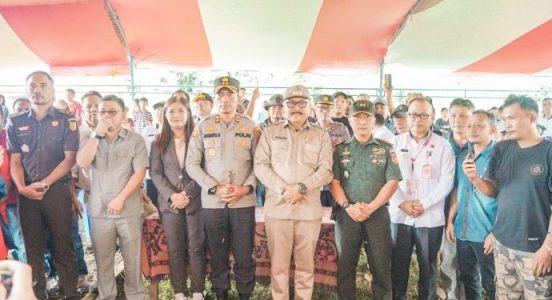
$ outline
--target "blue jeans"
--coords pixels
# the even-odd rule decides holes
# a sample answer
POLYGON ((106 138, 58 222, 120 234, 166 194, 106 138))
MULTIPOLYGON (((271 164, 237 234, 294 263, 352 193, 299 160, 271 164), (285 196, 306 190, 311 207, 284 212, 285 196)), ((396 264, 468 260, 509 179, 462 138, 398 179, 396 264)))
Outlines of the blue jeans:
POLYGON ((495 276, 494 259, 493 255, 485 255, 484 252, 483 243, 464 241, 457 238, 457 254, 460 273, 460 279, 464 285, 466 295, 466 299, 482 299, 482 288, 484 289, 489 299, 495 299, 495 276))
POLYGON ((27 263, 26 252, 24 244, 24 241, 18 217, 17 206, 17 202, 6 206, 8 223, 6 224, 2 218, 1 224, 2 230, 7 244, 10 250, 14 250, 12 254, 13 258, 23 263, 27 263))
MULTIPOLYGON (((86 262, 84 258, 84 251, 81 238, 79 234, 78 219, 73 218, 72 225, 72 234, 73 244, 75 248, 75 252, 77 259, 77 263, 79 275, 87 275, 88 273, 86 262)), ((53 257, 53 243, 50 232, 48 233, 47 240, 47 248, 45 254, 45 260, 46 274, 48 278, 51 278, 57 276, 57 273, 54 266, 53 257)))

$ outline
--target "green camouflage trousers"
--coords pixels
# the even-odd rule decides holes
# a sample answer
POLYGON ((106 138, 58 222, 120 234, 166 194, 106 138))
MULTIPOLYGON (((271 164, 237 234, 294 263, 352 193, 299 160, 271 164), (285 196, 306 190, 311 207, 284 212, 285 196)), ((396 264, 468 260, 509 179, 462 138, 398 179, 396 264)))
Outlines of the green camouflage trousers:
POLYGON ((496 275, 496 295, 499 300, 505 299, 509 300, 520 299, 552 299, 552 273, 542 277, 534 277, 532 270, 532 263, 533 253, 514 250, 501 245, 497 240, 494 251, 494 255, 496 275))

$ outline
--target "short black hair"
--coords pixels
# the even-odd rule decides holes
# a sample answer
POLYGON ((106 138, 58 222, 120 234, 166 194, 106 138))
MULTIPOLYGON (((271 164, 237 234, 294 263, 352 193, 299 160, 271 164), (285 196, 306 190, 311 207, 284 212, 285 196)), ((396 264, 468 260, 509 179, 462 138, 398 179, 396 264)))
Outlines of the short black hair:
POLYGON ((190 101, 190 97, 188 93, 185 91, 181 89, 179 89, 175 91, 171 94, 171 97, 178 93, 181 93, 186 95, 186 100, 187 98, 188 102, 190 101))
POLYGON ((341 91, 337 91, 339 92, 335 92, 333 95, 334 99, 339 96, 344 98, 347 99, 347 94, 341 91))
POLYGON ((100 101, 100 103, 103 102, 109 101, 116 102, 121 108, 124 113, 125 109, 126 108, 123 100, 115 95, 106 95, 108 96, 104 96, 100 101))
POLYGON ((487 117, 491 126, 495 127, 496 125, 496 120, 495 116, 491 113, 487 111, 483 110, 477 110, 473 112, 473 115, 480 114, 478 115, 483 115, 487 117))
POLYGON ((441 110, 441 112, 448 111, 448 108, 447 107, 443 107, 441 110))
POLYGON ((22 102, 30 102, 28 103, 32 102, 26 97, 18 97, 14 102, 12 108, 15 110, 17 103, 22 102))
POLYGON ((149 102, 147 98, 146 97, 142 97, 138 99, 138 102, 144 102, 148 103, 149 102))
POLYGON ((69 88, 65 90, 67 91, 65 92, 69 92, 73 94, 74 96, 75 94, 75 90, 71 88, 69 88))
POLYGON ((501 107, 505 108, 515 104, 518 104, 523 110, 527 110, 532 111, 538 114, 539 110, 537 102, 532 98, 528 96, 524 95, 522 95, 510 94, 506 99, 501 107))
POLYGON ((102 96, 98 91, 94 90, 91 90, 87 92, 83 95, 82 94, 81 100, 85 100, 83 99, 90 96, 96 96, 100 98, 102 98, 102 96))
POLYGON ((542 102, 544 103, 546 101, 552 101, 552 98, 551 97, 547 97, 543 99, 542 102))
POLYGON ((29 74, 26 78, 26 83, 32 77, 36 75, 42 75, 46 76, 51 83, 54 84, 54 82, 53 78, 48 72, 42 71, 38 70, 40 71, 35 71, 29 74))
POLYGON ((383 115, 378 113, 377 113, 373 116, 375 116, 375 121, 376 125, 384 125, 385 123, 385 119, 383 115))
POLYGON ((157 102, 159 103, 155 103, 153 106, 153 109, 156 110, 159 108, 163 108, 165 103, 163 102, 157 102))
POLYGON ((468 99, 460 98, 455 98, 450 104, 449 108, 452 109, 452 107, 456 106, 468 108, 469 110, 473 112, 475 109, 475 107, 472 101, 468 99))

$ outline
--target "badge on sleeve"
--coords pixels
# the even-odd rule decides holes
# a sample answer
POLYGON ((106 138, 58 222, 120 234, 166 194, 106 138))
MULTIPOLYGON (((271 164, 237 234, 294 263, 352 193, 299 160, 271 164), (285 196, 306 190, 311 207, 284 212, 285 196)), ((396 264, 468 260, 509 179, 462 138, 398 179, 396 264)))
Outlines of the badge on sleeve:
POLYGON ((77 120, 75 118, 71 118, 67 121, 69 121, 69 128, 72 132, 73 131, 77 130, 78 125, 77 124, 77 120))
POLYGON ((53 120, 51 123, 52 127, 57 127, 59 125, 59 121, 57 120, 53 120))
POLYGON ((215 156, 216 154, 216 150, 214 149, 209 149, 208 154, 211 156, 215 156))
POLYGON ((399 162, 397 154, 394 152, 392 152, 391 155, 392 162, 395 164, 399 164, 397 163, 399 162))
POLYGON ((344 172, 344 177, 348 179, 350 175, 349 174, 349 173, 346 169, 344 172))
POLYGON ((25 153, 28 153, 30 150, 29 146, 27 144, 23 144, 21 147, 21 151, 25 153))

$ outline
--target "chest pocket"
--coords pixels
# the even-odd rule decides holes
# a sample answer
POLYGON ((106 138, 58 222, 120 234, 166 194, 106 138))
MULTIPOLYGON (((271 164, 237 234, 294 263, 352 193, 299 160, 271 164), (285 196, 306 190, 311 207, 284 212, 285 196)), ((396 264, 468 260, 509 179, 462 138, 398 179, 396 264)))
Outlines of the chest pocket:
POLYGON ((271 156, 271 160, 273 164, 284 163, 287 161, 287 156, 289 145, 289 144, 288 140, 284 140, 276 139, 272 141, 271 156))
POLYGON ((251 138, 243 138, 237 137, 235 138, 234 147, 235 155, 238 160, 244 161, 248 161, 252 160, 251 147, 252 147, 251 138))
POLYGON ((204 155, 205 161, 220 161, 222 157, 222 146, 221 139, 219 138, 205 138, 203 139, 204 145, 204 155))
POLYGON ((316 147, 319 145, 309 144, 305 144, 303 148, 303 152, 301 156, 302 158, 302 162, 307 165, 314 167, 317 166, 320 149, 321 151, 320 147, 316 147))
POLYGON ((132 160, 134 156, 133 150, 131 149, 118 149, 115 154, 116 159, 116 163, 117 165, 126 166, 131 166, 132 160))

